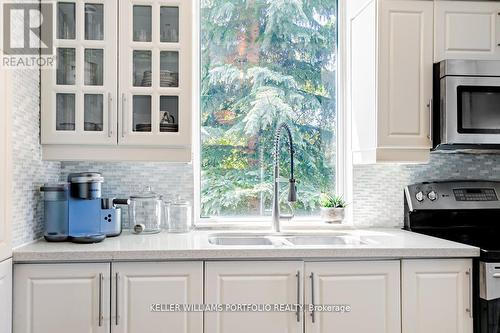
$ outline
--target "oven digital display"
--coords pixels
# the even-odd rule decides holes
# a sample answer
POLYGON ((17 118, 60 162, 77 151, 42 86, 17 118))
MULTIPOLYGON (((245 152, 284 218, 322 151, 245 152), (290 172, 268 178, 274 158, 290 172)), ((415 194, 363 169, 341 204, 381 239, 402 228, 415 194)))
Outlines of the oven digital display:
POLYGON ((498 201, 498 199, 495 190, 492 188, 467 188, 463 189, 455 189, 453 190, 456 201, 498 201))

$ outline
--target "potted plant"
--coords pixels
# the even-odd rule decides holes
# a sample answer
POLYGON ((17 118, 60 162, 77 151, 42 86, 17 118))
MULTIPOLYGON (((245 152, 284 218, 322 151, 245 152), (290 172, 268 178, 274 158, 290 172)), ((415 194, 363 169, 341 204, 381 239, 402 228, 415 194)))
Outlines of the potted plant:
POLYGON ((320 201, 321 209, 320 207, 321 217, 322 220, 328 223, 340 223, 344 220, 345 216, 345 208, 347 204, 342 197, 342 196, 326 194, 322 194, 320 201))

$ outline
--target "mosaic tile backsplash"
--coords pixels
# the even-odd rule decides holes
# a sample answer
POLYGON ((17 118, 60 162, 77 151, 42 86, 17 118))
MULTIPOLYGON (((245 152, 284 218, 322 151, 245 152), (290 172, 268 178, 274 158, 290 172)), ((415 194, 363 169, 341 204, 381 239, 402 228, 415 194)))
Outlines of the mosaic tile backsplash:
POLYGON ((14 247, 30 242, 42 236, 43 230, 43 199, 38 187, 44 183, 57 181, 60 175, 60 162, 42 162, 41 146, 39 142, 40 132, 39 119, 40 115, 39 100, 39 72, 35 70, 16 70, 13 76, 13 108, 12 112, 13 132, 12 136, 13 146, 13 198, 12 235, 14 247))
MULTIPOLYGON (((148 185, 156 193, 163 196, 166 199, 174 199, 178 196, 193 203, 193 170, 191 165, 180 163, 163 163, 155 162, 145 163, 123 162, 62 162, 60 180, 66 182, 68 174, 72 173, 92 171, 101 172, 105 180, 102 190, 103 197, 127 198, 134 194, 142 193, 148 185)), ((127 223, 128 214, 123 214, 123 222, 127 223)))
MULTIPOLYGON (((50 163, 41 161, 38 138, 31 134, 37 132, 37 123, 31 123, 27 120, 34 116, 31 111, 26 114, 20 110, 36 110, 36 105, 29 103, 29 99, 20 95, 21 87, 15 87, 18 93, 14 120, 15 132, 15 168, 14 173, 16 190, 14 200, 16 204, 14 211, 14 242, 16 246, 25 243, 42 236, 43 226, 42 216, 43 212, 42 196, 38 192, 38 186, 47 181, 64 181, 69 173, 91 171, 101 172, 106 180, 103 186, 103 197, 128 197, 132 194, 140 192, 149 184, 155 192, 169 198, 178 196, 193 202, 193 168, 191 164, 173 163, 96 162, 72 162, 50 163)), ((454 179, 483 179, 500 180, 500 155, 488 154, 475 155, 467 154, 433 153, 428 164, 402 165, 390 164, 354 166, 353 196, 354 222, 357 227, 398 227, 402 225, 403 217, 403 189, 405 185, 422 181, 454 179)), ((24 77, 24 84, 30 80, 24 77)))
MULTIPOLYGON (((403 217, 403 189, 405 185, 421 181, 455 179, 500 179, 500 155, 486 154, 479 155, 469 154, 432 153, 428 164, 403 165, 388 164, 355 166, 354 170, 353 207, 354 223, 360 227, 397 227, 402 225, 403 217)), ((185 164, 151 163, 134 163, 130 162, 116 163, 62 162, 62 169, 61 179, 66 179, 67 174, 74 172, 93 171, 102 172, 105 178, 104 195, 109 196, 127 196, 142 189, 146 185, 151 185, 155 191, 160 194, 173 197, 179 195, 192 202, 193 198, 193 165, 185 164)))
POLYGON ((354 209, 354 221, 357 226, 382 227, 390 227, 403 226, 403 189, 405 185, 424 181, 445 180, 476 179, 500 180, 500 154, 470 154, 448 153, 432 153, 428 164, 402 165, 373 165, 355 166, 354 171, 353 205, 354 209))

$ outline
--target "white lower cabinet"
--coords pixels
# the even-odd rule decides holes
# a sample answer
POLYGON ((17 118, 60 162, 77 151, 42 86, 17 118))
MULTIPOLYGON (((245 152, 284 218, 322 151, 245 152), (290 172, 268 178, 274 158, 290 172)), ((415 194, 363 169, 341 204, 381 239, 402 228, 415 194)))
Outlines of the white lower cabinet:
POLYGON ((343 332, 356 333, 372 332, 377 333, 400 333, 400 261, 317 262, 233 262, 211 262, 206 264, 205 281, 205 301, 209 304, 299 304, 306 305, 305 317, 303 312, 296 313, 292 312, 210 312, 205 314, 205 333, 239 332, 258 333, 301 332, 312 333, 343 332), (321 305, 327 306, 332 305, 347 305, 351 307, 351 312, 323 312, 319 309, 321 305), (319 307, 315 312, 309 309, 310 304, 319 307), (302 291, 305 287, 305 302, 302 291))
POLYGON ((203 262, 169 262, 145 263, 113 263, 113 278, 114 282, 112 308, 112 332, 125 333, 171 332, 180 333, 203 333, 203 312, 166 311, 165 305, 173 304, 203 304, 203 262))
MULTIPOLYGON (((326 333, 334 332, 363 333, 472 333, 472 259, 415 259, 411 260, 391 260, 316 262, 292 261, 146 262, 50 264, 15 264, 14 269, 14 333, 149 333, 164 332, 187 333, 326 333), (240 311, 237 305, 303 305, 303 311, 240 311), (207 306, 222 305, 226 311, 180 311, 167 307, 175 304, 197 305, 203 303, 207 306)), ((9 332, 10 323, 8 311, 3 311, 0 303, 0 333, 9 332)), ((0 296, 4 284, 9 282, 10 272, 0 264, 0 296)))
POLYGON ((107 333, 111 332, 144 333, 153 333, 165 331, 179 333, 203 333, 203 312, 165 312, 167 304, 203 304, 203 262, 153 262, 145 263, 135 262, 133 263, 35 264, 19 264, 15 266, 14 305, 14 333, 21 333, 107 333))
POLYGON ((305 304, 315 305, 320 310, 322 306, 335 305, 350 307, 350 311, 332 311, 326 308, 320 311, 308 311, 305 320, 306 324, 305 329, 306 333, 323 333, 338 332, 361 333, 396 333, 401 331, 400 320, 400 261, 362 261, 340 262, 309 262, 305 264, 306 281, 305 286, 305 304))
MULTIPOLYGON (((205 303, 210 304, 293 304, 302 303, 302 293, 303 261, 286 261, 248 262, 238 261, 236 262, 207 262, 205 266, 205 303)), ((298 333, 303 331, 303 320, 300 315, 293 312, 205 312, 205 333, 298 333)))
POLYGON ((15 333, 63 333, 67 332, 76 333, 108 333, 110 329, 110 263, 86 263, 82 264, 19 264, 14 267, 14 323, 13 327, 15 333))
POLYGON ((454 260, 402 260, 402 333, 473 333, 473 322, 471 310, 472 306, 472 261, 467 259, 458 259, 454 260))
POLYGON ((12 260, 8 259, 0 262, 0 333, 10 333, 12 330, 12 260))

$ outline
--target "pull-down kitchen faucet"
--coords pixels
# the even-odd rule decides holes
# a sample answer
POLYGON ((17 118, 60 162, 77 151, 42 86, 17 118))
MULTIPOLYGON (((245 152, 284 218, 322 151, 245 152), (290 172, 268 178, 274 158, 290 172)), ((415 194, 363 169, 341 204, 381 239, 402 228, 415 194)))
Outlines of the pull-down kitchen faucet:
POLYGON ((280 143, 282 130, 285 130, 288 136, 290 157, 290 176, 289 183, 288 202, 292 203, 297 201, 296 186, 294 176, 294 150, 293 141, 290 128, 286 123, 281 123, 277 128, 275 136, 274 169, 274 175, 273 180, 274 184, 274 194, 272 215, 273 227, 273 232, 280 232, 280 219, 289 219, 293 218, 293 213, 290 215, 281 215, 279 206, 280 192, 279 188, 280 184, 279 164, 280 160, 280 143))

